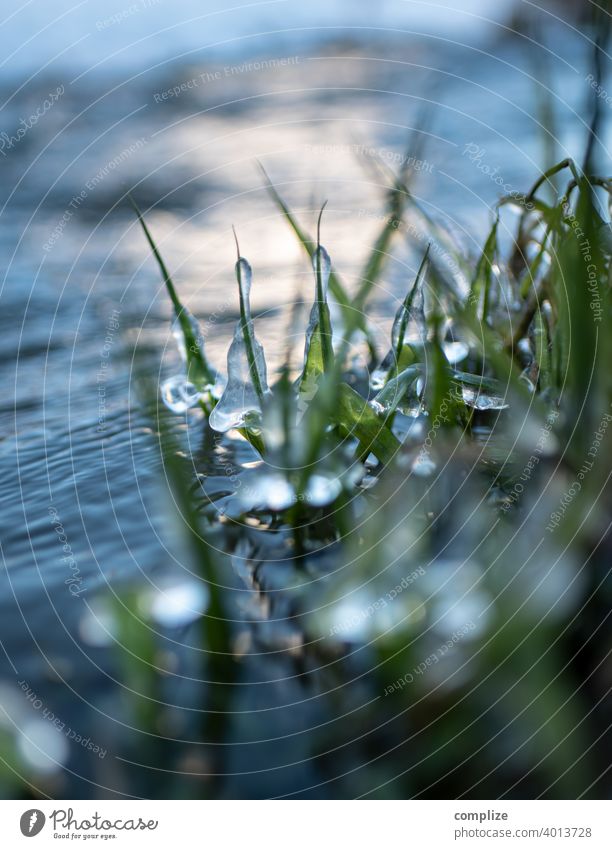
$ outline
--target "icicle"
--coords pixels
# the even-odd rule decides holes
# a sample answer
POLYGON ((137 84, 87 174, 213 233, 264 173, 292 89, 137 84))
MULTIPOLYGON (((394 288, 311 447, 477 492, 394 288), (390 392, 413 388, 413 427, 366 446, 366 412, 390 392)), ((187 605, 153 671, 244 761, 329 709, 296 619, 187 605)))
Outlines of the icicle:
POLYGON ((240 493, 240 500, 245 510, 257 509, 269 509, 275 511, 282 511, 296 503, 297 499, 294 487, 290 484, 280 472, 268 472, 258 469, 256 473, 247 483, 240 493))
MULTIPOLYGON (((222 396, 210 415, 209 424, 215 431, 223 432, 245 425, 251 416, 262 414, 259 396, 253 384, 243 332, 242 324, 240 320, 236 326, 233 340, 228 351, 227 360, 228 380, 222 396)), ((255 363, 263 391, 268 393, 266 366, 263 348, 253 336, 255 363)))
POLYGON ((372 373, 370 379, 370 385, 373 390, 380 390, 386 382, 401 366, 401 357, 403 346, 409 342, 419 347, 423 347, 427 341, 428 331, 424 308, 424 295, 422 281, 429 254, 428 246, 417 273, 415 281, 409 292, 397 311, 393 322, 391 336, 391 348, 381 363, 372 373))

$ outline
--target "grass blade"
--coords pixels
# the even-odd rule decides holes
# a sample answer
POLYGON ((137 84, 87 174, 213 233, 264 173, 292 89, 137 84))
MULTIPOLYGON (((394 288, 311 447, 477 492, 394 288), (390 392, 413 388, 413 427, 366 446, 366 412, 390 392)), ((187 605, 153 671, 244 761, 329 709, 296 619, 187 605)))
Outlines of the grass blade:
POLYGON ((160 269, 161 275, 173 305, 176 317, 179 322, 183 333, 187 364, 187 375, 189 379, 200 392, 204 390, 206 386, 214 383, 215 377, 207 361, 190 321, 190 314, 181 303, 166 265, 140 210, 132 196, 128 195, 131 204, 135 212, 142 229, 160 269))

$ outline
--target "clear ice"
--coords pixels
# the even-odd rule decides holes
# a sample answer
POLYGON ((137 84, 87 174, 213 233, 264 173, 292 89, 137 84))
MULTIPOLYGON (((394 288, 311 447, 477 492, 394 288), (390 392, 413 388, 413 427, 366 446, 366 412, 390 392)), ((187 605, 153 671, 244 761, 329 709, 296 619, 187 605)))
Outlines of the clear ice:
POLYGON ((398 375, 387 382, 384 386, 370 402, 370 406, 379 414, 384 414, 389 415, 394 412, 412 386, 415 386, 414 398, 417 399, 416 383, 423 372, 423 368, 421 364, 415 364, 405 369, 398 375))
POLYGON ((392 347, 388 352, 380 364, 372 373, 370 379, 370 387, 374 390, 380 390, 384 386, 391 368, 398 365, 396 361, 399 346, 410 342, 422 347, 427 340, 428 332, 424 308, 424 295, 422 282, 418 279, 415 283, 416 289, 412 297, 412 303, 408 306, 404 300, 397 311, 392 325, 391 338, 392 347))
POLYGON ((304 355, 304 368, 303 377, 305 376, 312 340, 315 333, 319 325, 319 296, 317 274, 317 268, 318 260, 320 260, 321 278, 321 296, 324 302, 326 302, 329 283, 329 279, 331 272, 331 260, 326 250, 323 246, 319 246, 313 255, 312 259, 313 269, 315 273, 315 300, 312 306, 306 333, 306 337, 304 355))
POLYGON ((509 408, 503 397, 496 395, 467 386, 462 386, 462 396, 464 403, 468 406, 478 410, 499 410, 509 408))
POLYGON ((261 416, 261 398, 253 381, 249 362, 248 349, 245 335, 249 341, 253 352, 254 364, 262 394, 269 393, 264 352, 262 347, 255 337, 250 308, 250 293, 252 277, 251 267, 245 259, 240 258, 238 262, 241 309, 241 317, 236 326, 233 339, 227 355, 227 383, 219 401, 213 410, 209 418, 210 427, 219 432, 224 432, 243 426, 253 419, 261 416))
MULTIPOLYGON (((185 373, 172 376, 165 380, 160 387, 161 398, 170 411, 177 414, 181 414, 194 407, 205 394, 209 393, 214 396, 219 392, 218 377, 215 386, 205 385, 201 393, 187 375, 188 362, 184 335, 180 320, 177 316, 172 323, 172 333, 175 339, 181 359, 185 367, 185 373)), ((192 329, 196 343, 203 354, 204 351, 204 338, 198 321, 189 310, 183 307, 183 313, 186 317, 192 329)))

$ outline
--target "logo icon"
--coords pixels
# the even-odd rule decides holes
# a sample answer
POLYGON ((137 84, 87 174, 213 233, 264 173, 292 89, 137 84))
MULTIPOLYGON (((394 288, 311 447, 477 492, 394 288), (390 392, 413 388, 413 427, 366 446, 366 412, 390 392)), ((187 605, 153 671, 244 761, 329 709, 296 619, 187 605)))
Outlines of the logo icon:
POLYGON ((23 813, 20 820, 20 828, 23 835, 27 837, 32 837, 38 835, 44 827, 45 821, 45 815, 40 809, 30 809, 23 813))

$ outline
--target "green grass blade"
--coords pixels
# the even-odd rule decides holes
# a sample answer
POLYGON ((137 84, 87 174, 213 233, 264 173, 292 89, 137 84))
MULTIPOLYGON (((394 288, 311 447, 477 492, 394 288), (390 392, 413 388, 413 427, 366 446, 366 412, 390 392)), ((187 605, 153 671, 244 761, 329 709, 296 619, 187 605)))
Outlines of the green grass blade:
POLYGON ((493 284, 493 268, 496 261, 497 249, 497 236, 499 221, 499 213, 498 213, 486 241, 475 271, 471 286, 469 301, 475 315, 478 313, 478 306, 482 300, 482 319, 485 323, 488 317, 492 282, 493 284))
MULTIPOLYGON (((401 306, 396 315, 395 321, 399 324, 396 344, 393 361, 387 375, 387 381, 391 378, 398 372, 400 365, 406 332, 411 315, 412 307, 422 281, 428 261, 431 243, 429 243, 419 267, 417 273, 414 283, 408 292, 401 306)), ((391 341, 393 347, 393 338, 391 341)))
POLYGON ((537 309, 534 319, 534 327, 535 359, 538 365, 538 378, 540 391, 545 392, 549 390, 552 384, 551 373, 552 367, 550 353, 550 339, 548 325, 546 319, 542 313, 541 309, 537 309))
POLYGON ((395 376, 388 380, 385 385, 377 394, 373 399, 373 403, 380 406, 383 410, 385 417, 393 415, 398 405, 406 393, 411 384, 423 373, 423 364, 418 363, 405 368, 395 376))
POLYGON ((160 269, 161 275, 173 305, 176 317, 180 324, 183 333, 187 364, 187 375, 189 379, 199 391, 203 391, 206 386, 214 383, 215 376, 207 361, 189 320, 189 314, 180 301, 167 267, 139 208, 132 197, 128 196, 146 238, 160 269))
POLYGON ((255 339, 250 311, 249 295, 251 283, 251 269, 248 261, 241 257, 237 237, 236 242, 238 257, 235 267, 236 280, 238 284, 240 317, 241 328, 246 351, 250 376, 260 402, 263 403, 264 392, 257 364, 255 352, 257 343, 255 339))

